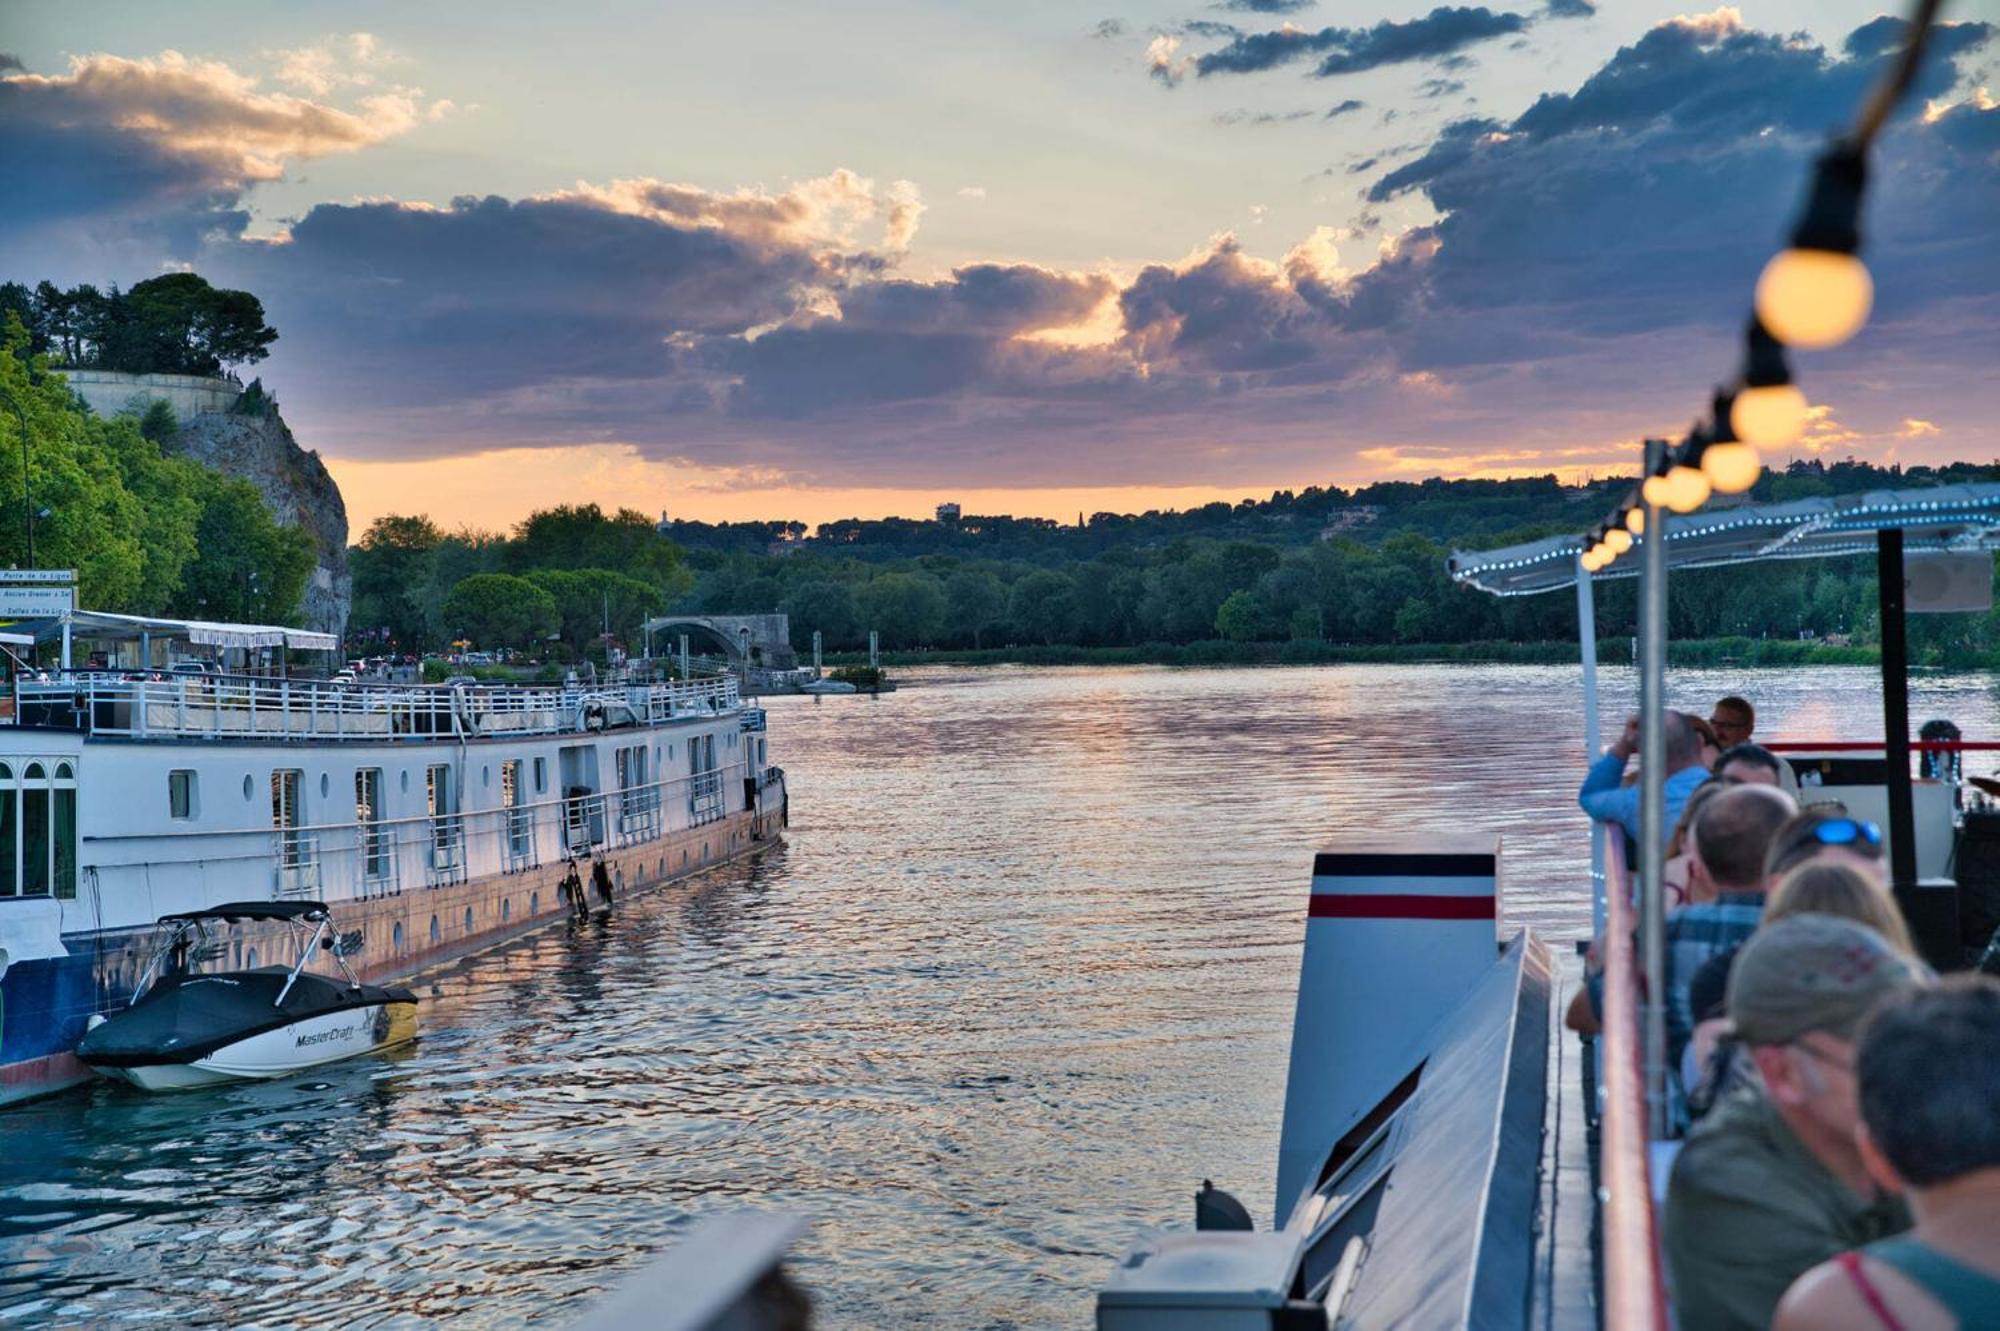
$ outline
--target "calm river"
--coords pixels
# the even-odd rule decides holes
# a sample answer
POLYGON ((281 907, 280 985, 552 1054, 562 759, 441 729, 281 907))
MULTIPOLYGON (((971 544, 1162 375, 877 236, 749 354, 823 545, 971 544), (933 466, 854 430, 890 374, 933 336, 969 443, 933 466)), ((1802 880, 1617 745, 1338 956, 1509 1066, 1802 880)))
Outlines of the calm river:
MULTIPOLYGON (((830 1328, 1087 1326, 1093 1289, 1143 1227, 1186 1224, 1203 1175, 1239 1191, 1266 1225, 1310 852, 1346 833, 1485 829, 1506 837, 1510 920, 1567 938, 1585 923, 1585 843, 1572 801, 1583 752, 1574 668, 1345 667, 1253 670, 911 670, 893 697, 774 700, 772 756, 789 770, 795 813, 787 848, 627 905, 584 933, 548 932, 423 981, 422 1040, 397 1058, 344 1065, 316 1079, 152 1099, 109 1084, 0 1112, 0 1325, 555 1326, 705 1211, 745 1205, 782 1208, 814 1222, 793 1264, 830 1328)), ((1735 689, 1760 703, 1766 737, 1879 736, 1874 676, 1841 670, 1678 674, 1674 688, 1693 707, 1735 689)), ((1964 675, 1916 682, 1913 720, 1947 714, 1976 739, 2000 735, 1994 682, 1964 675)), ((1611 672, 1612 708, 1631 695, 1629 672, 1611 672)))

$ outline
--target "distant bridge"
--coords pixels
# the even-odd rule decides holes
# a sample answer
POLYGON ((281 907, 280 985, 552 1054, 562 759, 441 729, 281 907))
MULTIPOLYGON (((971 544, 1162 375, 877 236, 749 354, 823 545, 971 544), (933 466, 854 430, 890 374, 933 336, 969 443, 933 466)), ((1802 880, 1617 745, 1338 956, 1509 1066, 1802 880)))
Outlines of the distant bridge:
POLYGON ((692 654, 721 657, 733 668, 788 670, 797 666, 796 654, 790 642, 788 616, 781 614, 735 615, 666 616, 646 621, 643 628, 653 656, 664 657, 677 652, 679 635, 688 635, 692 654))

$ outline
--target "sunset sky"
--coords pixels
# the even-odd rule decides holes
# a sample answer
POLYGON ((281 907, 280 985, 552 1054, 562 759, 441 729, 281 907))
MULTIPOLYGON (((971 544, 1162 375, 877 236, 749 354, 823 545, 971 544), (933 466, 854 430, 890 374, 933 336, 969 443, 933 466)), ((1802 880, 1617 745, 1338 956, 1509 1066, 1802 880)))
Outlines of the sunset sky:
MULTIPOLYGON (((1793 216, 1812 152, 1852 111, 1899 36, 1873 3, 1791 0, 1681 15, 1670 4, 1545 0, 1519 9, 1283 0, 1129 4, 876 0, 844 4, 178 4, 10 0, 0 36, 0 279, 127 284, 177 266, 259 293, 282 337, 258 373, 343 486, 354 531, 391 510, 500 528, 539 504, 582 499, 714 520, 927 514, 935 503, 1063 518, 1394 477, 1627 471, 1644 434, 1682 431, 1733 368, 1752 281, 1793 216)), ((1904 461, 2000 458, 2000 35, 2000 0, 1954 4, 1917 98, 1881 141, 1871 182, 1867 254, 1881 290, 1874 323, 1845 348, 1799 359, 1816 414, 1805 450, 1904 461)))

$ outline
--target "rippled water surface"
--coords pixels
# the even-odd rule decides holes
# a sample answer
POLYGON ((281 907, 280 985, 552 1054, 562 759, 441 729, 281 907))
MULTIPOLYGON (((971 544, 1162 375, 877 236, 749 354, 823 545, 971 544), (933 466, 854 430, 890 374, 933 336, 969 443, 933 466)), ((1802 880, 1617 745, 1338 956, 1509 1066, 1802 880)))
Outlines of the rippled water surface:
MULTIPOLYGON (((1190 1191, 1204 1174, 1237 1189, 1266 1222, 1310 852, 1347 834, 1498 831, 1508 847, 1508 921, 1567 936, 1586 921, 1583 840, 1571 801, 1583 753, 1574 668, 1347 667, 1319 669, 913 671, 893 697, 774 700, 771 749, 791 777, 794 817, 786 848, 642 899, 581 932, 545 932, 423 981, 422 1039, 408 1051, 277 1084, 155 1098, 109 1084, 0 1112, 0 1325, 557 1325, 705 1211, 748 1204, 786 1209, 814 1221, 794 1264, 828 1327, 1088 1326, 1093 1288, 1143 1227, 1187 1222, 1190 1191)), ((1761 702, 1766 736, 1879 736, 1879 698, 1865 670, 1811 672, 1681 673, 1675 686, 1694 706, 1733 688, 1761 702)), ((1960 676, 1916 683, 1915 716, 1952 715, 1975 738, 2000 734, 1992 681, 1960 676)), ((1607 707, 1629 696, 1629 674, 1611 674, 1607 707)))

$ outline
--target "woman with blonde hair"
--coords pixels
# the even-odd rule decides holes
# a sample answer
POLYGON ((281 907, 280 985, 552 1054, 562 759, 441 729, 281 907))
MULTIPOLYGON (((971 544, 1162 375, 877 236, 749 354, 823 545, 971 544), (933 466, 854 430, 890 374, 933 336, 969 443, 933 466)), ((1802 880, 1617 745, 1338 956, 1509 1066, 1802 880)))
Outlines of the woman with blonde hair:
MULTIPOLYGON (((1804 862, 1787 873, 1767 895, 1760 927, 1791 916, 1811 913, 1842 917, 1875 930, 1900 954, 1919 960, 1905 920, 1889 891, 1856 864, 1842 859, 1823 859, 1804 862)), ((1737 954, 1734 949, 1711 959, 1695 975, 1690 985, 1690 1007, 1698 1024, 1683 1056, 1682 1075, 1691 1110, 1698 1116, 1745 1066, 1728 1046, 1717 1047, 1726 1022, 1722 1014, 1729 972, 1737 954)))

